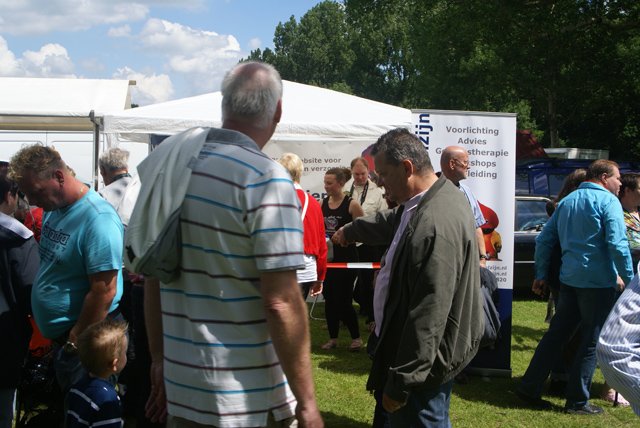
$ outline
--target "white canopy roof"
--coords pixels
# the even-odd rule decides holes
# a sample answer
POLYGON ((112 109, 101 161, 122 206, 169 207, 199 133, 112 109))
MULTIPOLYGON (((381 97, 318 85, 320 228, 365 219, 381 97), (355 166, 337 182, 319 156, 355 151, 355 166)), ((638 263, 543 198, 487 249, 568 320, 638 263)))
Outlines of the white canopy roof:
POLYGON ((84 130, 94 130, 94 125, 90 118, 91 112, 97 118, 108 112, 122 111, 130 106, 129 81, 123 80, 28 78, 0 78, 0 129, 15 130, 61 130, 65 131, 84 130))
MULTIPOLYGON (((283 116, 272 140, 353 139, 367 139, 376 138, 390 129, 397 127, 409 127, 411 123, 411 111, 406 109, 330 90, 283 80, 283 116)), ((219 127, 221 123, 221 93, 217 92, 131 109, 123 112, 104 115, 104 133, 125 134, 127 138, 135 139, 135 134, 174 134, 195 126, 208 126, 219 127)))

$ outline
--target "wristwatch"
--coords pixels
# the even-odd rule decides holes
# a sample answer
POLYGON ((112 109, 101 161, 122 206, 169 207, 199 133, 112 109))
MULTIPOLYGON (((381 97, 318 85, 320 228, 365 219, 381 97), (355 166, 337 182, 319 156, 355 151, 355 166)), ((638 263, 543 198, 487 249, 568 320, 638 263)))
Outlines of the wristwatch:
POLYGON ((63 346, 63 352, 67 354, 73 355, 77 354, 78 350, 78 349, 75 343, 71 341, 67 341, 63 346))
POLYGON ((485 254, 482 254, 479 256, 481 260, 489 260, 489 256, 485 254))

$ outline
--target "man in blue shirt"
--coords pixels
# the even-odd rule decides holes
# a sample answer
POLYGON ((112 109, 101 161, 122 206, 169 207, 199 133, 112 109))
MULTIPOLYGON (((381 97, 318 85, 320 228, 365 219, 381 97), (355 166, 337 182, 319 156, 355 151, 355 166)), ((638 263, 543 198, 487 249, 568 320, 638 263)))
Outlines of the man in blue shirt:
POLYGON ((551 406, 550 402, 540 399, 543 385, 550 372, 556 353, 560 351, 579 325, 582 340, 571 368, 567 385, 565 411, 574 414, 602 414, 602 408, 589 403, 589 391, 596 364, 595 348, 602 327, 614 303, 616 290, 620 290, 631 281, 633 275, 630 252, 625 232, 622 208, 616 196, 621 186, 619 169, 615 162, 607 160, 596 160, 590 166, 587 173, 587 180, 575 191, 562 200, 536 241, 536 278, 532 287, 534 292, 542 294, 546 287, 546 279, 553 248, 558 242, 562 249, 561 285, 556 313, 551 322, 549 329, 540 342, 516 392, 519 397, 529 404, 542 408, 551 406))
POLYGON ((122 276, 123 226, 113 207, 75 177, 55 149, 37 144, 22 149, 13 156, 10 165, 10 172, 20 188, 27 196, 30 203, 43 208, 44 212, 40 246, 41 262, 31 295, 31 304, 35 321, 42 334, 62 346, 57 355, 54 363, 58 383, 64 392, 83 375, 84 371, 77 356, 76 340, 80 333, 90 325, 109 316, 118 316, 118 306, 122 291, 122 276))

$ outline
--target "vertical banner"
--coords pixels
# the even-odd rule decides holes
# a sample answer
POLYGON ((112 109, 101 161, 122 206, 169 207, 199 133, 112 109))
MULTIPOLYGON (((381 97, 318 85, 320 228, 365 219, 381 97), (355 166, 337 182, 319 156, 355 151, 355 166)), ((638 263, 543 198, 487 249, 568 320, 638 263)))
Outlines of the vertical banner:
POLYGON ((469 366, 471 371, 484 375, 511 376, 510 352, 513 286, 513 248, 515 197, 516 119, 516 114, 431 110, 412 110, 413 131, 420 139, 428 151, 435 170, 440 171, 440 159, 443 148, 454 145, 465 148, 469 155, 469 176, 464 182, 472 191, 480 204, 484 216, 487 222, 482 228, 488 253, 492 256, 486 265, 497 278, 499 289, 499 303, 498 307, 502 324, 500 338, 493 349, 483 348, 469 366))

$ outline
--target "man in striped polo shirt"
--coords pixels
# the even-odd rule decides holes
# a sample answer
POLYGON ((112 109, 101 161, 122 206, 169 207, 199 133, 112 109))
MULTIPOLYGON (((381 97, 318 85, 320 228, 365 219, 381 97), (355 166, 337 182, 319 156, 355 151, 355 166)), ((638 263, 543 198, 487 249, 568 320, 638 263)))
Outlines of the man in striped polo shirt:
POLYGON ((171 427, 215 426, 220 427, 293 427, 322 427, 323 423, 316 403, 310 363, 310 348, 306 309, 297 285, 296 269, 304 267, 302 229, 299 204, 290 176, 282 167, 260 151, 269 140, 281 116, 282 83, 278 71, 266 64, 246 61, 228 72, 222 83, 222 129, 211 129, 194 165, 181 212, 181 254, 179 279, 166 284, 148 280, 145 286, 145 307, 152 363, 152 392, 148 405, 148 414, 159 420, 168 411, 167 425, 171 427))

